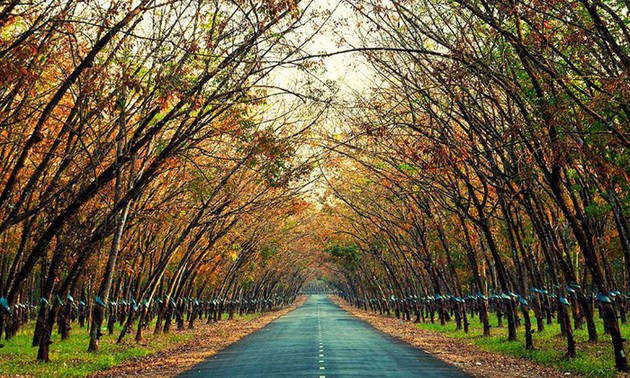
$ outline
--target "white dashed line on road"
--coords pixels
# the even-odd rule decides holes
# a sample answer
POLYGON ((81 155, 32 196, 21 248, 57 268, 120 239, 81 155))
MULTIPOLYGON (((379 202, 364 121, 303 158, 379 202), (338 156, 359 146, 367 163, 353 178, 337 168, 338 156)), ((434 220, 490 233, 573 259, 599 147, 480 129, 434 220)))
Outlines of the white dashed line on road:
MULTIPOLYGON (((325 370, 324 361, 323 356, 324 358, 323 346, 322 331, 320 315, 320 305, 318 302, 317 311, 318 335, 319 345, 319 370, 321 371, 325 370)), ((325 378, 324 374, 319 376, 321 378, 325 378)))

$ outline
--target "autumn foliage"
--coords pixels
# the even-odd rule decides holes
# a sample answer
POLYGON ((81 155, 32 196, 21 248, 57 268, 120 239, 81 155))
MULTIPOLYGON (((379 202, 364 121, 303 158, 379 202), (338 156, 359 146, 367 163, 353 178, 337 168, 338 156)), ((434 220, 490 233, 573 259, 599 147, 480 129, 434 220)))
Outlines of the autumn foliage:
POLYGON ((216 321, 225 313, 268 310, 291 302, 307 276, 308 259, 301 259, 289 241, 296 236, 287 223, 307 209, 297 195, 300 182, 311 169, 297 153, 303 143, 290 119, 265 117, 266 92, 258 86, 277 64, 268 57, 280 58, 295 51, 278 37, 292 30, 302 15, 293 1, 242 2, 238 1, 165 1, 142 0, 97 2, 60 1, 31 4, 11 0, 0 5, 0 215, 0 332, 9 340, 25 322, 37 319, 33 345, 39 347, 38 360, 49 360, 50 337, 56 323, 63 339, 70 337, 70 323, 76 320, 91 331, 90 351, 97 351, 100 337, 118 322, 122 328, 118 342, 135 329, 136 340, 142 340, 151 319, 157 322, 152 332, 167 332, 172 325, 193 327, 195 320, 216 321))
POLYGON ((630 56, 628 52, 627 3, 620 1, 454 1, 348 1, 368 32, 361 35, 361 46, 356 46, 373 68, 374 85, 344 111, 345 131, 329 138, 331 195, 330 206, 345 219, 330 256, 343 271, 338 283, 355 304, 409 318, 414 312, 418 321, 437 313, 443 325, 454 315, 458 327, 467 327, 467 316, 478 316, 489 335, 488 310, 507 320, 509 340, 516 340, 518 324, 524 324, 527 349, 536 347, 529 311, 534 313, 539 331, 550 314, 556 315, 566 338, 568 359, 577 354, 571 328, 587 326, 592 342, 598 337, 593 320, 599 313, 612 340, 617 370, 628 371, 619 321, 626 322, 630 279, 630 236, 627 217, 630 213, 628 80, 630 56), (361 253, 349 255, 351 245, 361 253))

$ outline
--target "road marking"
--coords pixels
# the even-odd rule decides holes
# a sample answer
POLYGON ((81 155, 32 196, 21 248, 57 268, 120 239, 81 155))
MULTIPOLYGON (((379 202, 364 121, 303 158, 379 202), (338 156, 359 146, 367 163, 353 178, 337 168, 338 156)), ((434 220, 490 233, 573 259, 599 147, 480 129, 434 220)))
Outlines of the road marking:
MULTIPOLYGON (((319 370, 321 371, 325 370, 325 366, 323 366, 324 362, 323 344, 323 340, 321 323, 320 314, 320 303, 318 303, 317 310, 317 319, 318 329, 319 351, 319 365, 320 363, 319 370)), ((321 375, 318 377, 322 378, 325 378, 325 375, 321 375)))

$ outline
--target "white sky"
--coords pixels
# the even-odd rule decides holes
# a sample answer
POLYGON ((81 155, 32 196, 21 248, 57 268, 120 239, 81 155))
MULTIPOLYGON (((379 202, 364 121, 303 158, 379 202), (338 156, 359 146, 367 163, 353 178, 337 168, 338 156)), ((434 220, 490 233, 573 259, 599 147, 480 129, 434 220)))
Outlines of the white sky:
MULTIPOLYGON (((339 0, 315 0, 316 7, 323 10, 327 9, 334 13, 325 27, 308 46, 309 51, 313 53, 329 53, 350 48, 358 45, 356 30, 357 24, 356 17, 348 5, 339 0)), ((339 85, 348 89, 364 89, 369 75, 369 67, 361 56, 355 52, 323 58, 326 70, 326 77, 339 83, 339 85)))
MULTIPOLYGON (((305 53, 314 55, 330 53, 351 48, 359 44, 356 32, 357 24, 355 15, 351 8, 341 0, 314 0, 305 18, 310 20, 316 12, 320 17, 315 17, 312 22, 295 37, 303 40, 312 35, 326 18, 321 14, 327 11, 333 12, 331 16, 322 27, 320 31, 304 46, 305 53)), ((365 91, 370 85, 370 67, 362 56, 356 53, 347 53, 313 60, 323 64, 323 70, 317 72, 315 80, 335 82, 340 91, 339 95, 348 94, 354 91, 365 91)), ((307 80, 305 73, 289 68, 282 68, 273 73, 272 80, 278 87, 300 90, 300 81, 307 80)))

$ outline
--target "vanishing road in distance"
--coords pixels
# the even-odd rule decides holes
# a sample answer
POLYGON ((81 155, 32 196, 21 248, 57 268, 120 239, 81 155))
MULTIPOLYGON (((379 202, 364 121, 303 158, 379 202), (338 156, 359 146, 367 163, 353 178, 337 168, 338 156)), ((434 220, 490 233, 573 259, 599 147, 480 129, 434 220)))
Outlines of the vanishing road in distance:
POLYGON ((324 295, 313 295, 301 307, 271 323, 260 331, 248 336, 186 372, 180 377, 396 377, 467 377, 463 372, 419 350, 379 332, 357 318, 344 311, 324 295))

